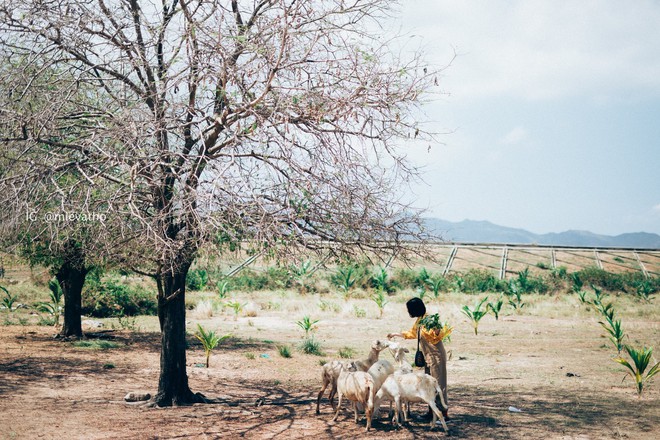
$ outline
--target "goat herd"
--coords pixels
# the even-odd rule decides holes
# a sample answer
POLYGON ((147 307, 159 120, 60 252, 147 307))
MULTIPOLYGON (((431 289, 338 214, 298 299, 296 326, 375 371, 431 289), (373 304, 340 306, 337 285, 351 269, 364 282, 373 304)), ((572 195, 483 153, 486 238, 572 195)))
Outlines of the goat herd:
POLYGON ((409 403, 424 402, 429 405, 433 413, 431 429, 435 428, 437 419, 439 419, 445 431, 449 432, 443 416, 435 402, 438 395, 445 411, 446 409, 442 391, 436 379, 430 375, 419 372, 414 372, 410 364, 404 359, 409 350, 394 342, 375 340, 372 344, 369 356, 365 360, 351 361, 332 360, 322 366, 322 388, 318 394, 316 414, 320 413, 319 407, 321 399, 326 389, 331 385, 329 399, 335 412, 333 421, 337 421, 343 398, 351 400, 355 416, 355 422, 358 422, 358 406, 363 406, 366 417, 366 430, 370 431, 372 418, 378 416, 379 407, 385 399, 395 404, 393 421, 394 426, 399 426, 402 403, 407 403, 407 409, 404 413, 404 420, 408 422, 409 410, 409 403), (388 347, 394 358, 396 367, 386 360, 379 360, 379 353, 388 347), (338 402, 335 407, 334 397, 338 392, 338 402))

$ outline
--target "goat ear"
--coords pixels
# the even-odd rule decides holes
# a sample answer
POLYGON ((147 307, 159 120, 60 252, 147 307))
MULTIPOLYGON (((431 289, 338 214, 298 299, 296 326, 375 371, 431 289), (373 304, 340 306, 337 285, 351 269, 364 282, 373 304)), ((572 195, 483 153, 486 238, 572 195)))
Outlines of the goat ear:
POLYGON ((410 352, 408 348, 403 348, 403 352, 405 353, 409 353, 410 352))

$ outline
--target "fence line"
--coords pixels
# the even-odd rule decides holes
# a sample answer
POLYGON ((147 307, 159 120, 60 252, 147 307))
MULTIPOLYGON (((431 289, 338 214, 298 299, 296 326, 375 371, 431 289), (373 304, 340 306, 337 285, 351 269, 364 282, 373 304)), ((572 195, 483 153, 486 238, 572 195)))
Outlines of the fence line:
POLYGON ((469 265, 498 271, 499 278, 504 279, 508 273, 516 273, 508 269, 510 263, 526 264, 530 266, 535 264, 511 257, 511 253, 516 251, 540 257, 538 251, 548 251, 547 259, 551 268, 556 269, 562 263, 581 268, 594 266, 604 270, 606 266, 614 267, 630 271, 639 271, 647 278, 660 275, 660 249, 617 248, 575 246, 564 246, 517 244, 469 243, 434 243, 435 247, 452 249, 443 270, 444 276, 452 271, 460 272, 454 269, 456 261, 465 261, 469 265), (484 263, 480 263, 474 258, 465 257, 461 255, 462 251, 470 251, 491 257, 496 257, 492 254, 484 251, 500 251, 499 263, 497 267, 484 263), (645 263, 640 255, 655 261, 645 263), (569 257, 561 258, 557 254, 565 254, 569 257), (626 260, 634 264, 634 266, 624 264, 626 260), (653 266, 655 270, 650 270, 646 264, 653 266), (612 257, 610 261, 606 261, 604 257, 612 257), (575 261, 575 259, 581 260, 586 263, 575 261))

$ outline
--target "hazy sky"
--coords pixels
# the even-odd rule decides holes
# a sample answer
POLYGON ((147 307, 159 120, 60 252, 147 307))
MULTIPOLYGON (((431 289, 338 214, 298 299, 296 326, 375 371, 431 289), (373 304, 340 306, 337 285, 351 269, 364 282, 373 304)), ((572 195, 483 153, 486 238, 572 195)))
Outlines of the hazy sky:
POLYGON ((433 130, 452 133, 439 137, 445 144, 411 154, 416 162, 425 165, 425 185, 416 186, 417 204, 430 209, 430 215, 449 220, 483 220, 540 233, 577 229, 612 235, 642 231, 660 233, 660 2, 651 0, 619 1, 558 0, 536 1, 404 0, 401 7, 403 31, 409 34, 410 46, 423 45, 427 58, 438 66, 448 65, 455 51, 458 55, 440 78, 440 87, 448 94, 425 108, 433 130))

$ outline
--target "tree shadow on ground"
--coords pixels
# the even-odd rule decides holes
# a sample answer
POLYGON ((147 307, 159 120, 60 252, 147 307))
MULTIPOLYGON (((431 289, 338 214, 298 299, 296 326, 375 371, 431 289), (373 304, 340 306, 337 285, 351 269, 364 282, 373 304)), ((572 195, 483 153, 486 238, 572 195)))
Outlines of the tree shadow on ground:
MULTIPOLYGON (((451 394, 449 431, 452 438, 471 439, 551 438, 584 435, 599 437, 618 437, 631 430, 646 432, 650 437, 660 423, 658 402, 651 400, 625 405, 604 393, 574 392, 548 387, 520 392, 478 387, 465 387, 451 394), (521 412, 510 411, 510 407, 518 408, 521 412)), ((244 381, 239 384, 219 383, 217 388, 225 394, 214 402, 222 406, 246 408, 259 412, 259 417, 246 417, 234 424, 230 418, 224 422, 237 436, 273 438, 299 438, 298 433, 308 425, 311 431, 322 431, 330 438, 348 439, 367 435, 371 438, 377 438, 381 435, 388 438, 438 438, 446 435, 441 428, 429 431, 429 422, 419 419, 427 410, 426 405, 418 404, 413 407, 413 420, 399 429, 393 428, 384 410, 379 420, 374 420, 372 432, 366 435, 364 417, 355 425, 349 405, 344 405, 336 423, 331 421, 333 414, 326 398, 322 399, 322 415, 315 415, 316 390, 290 391, 255 381, 244 381)))

